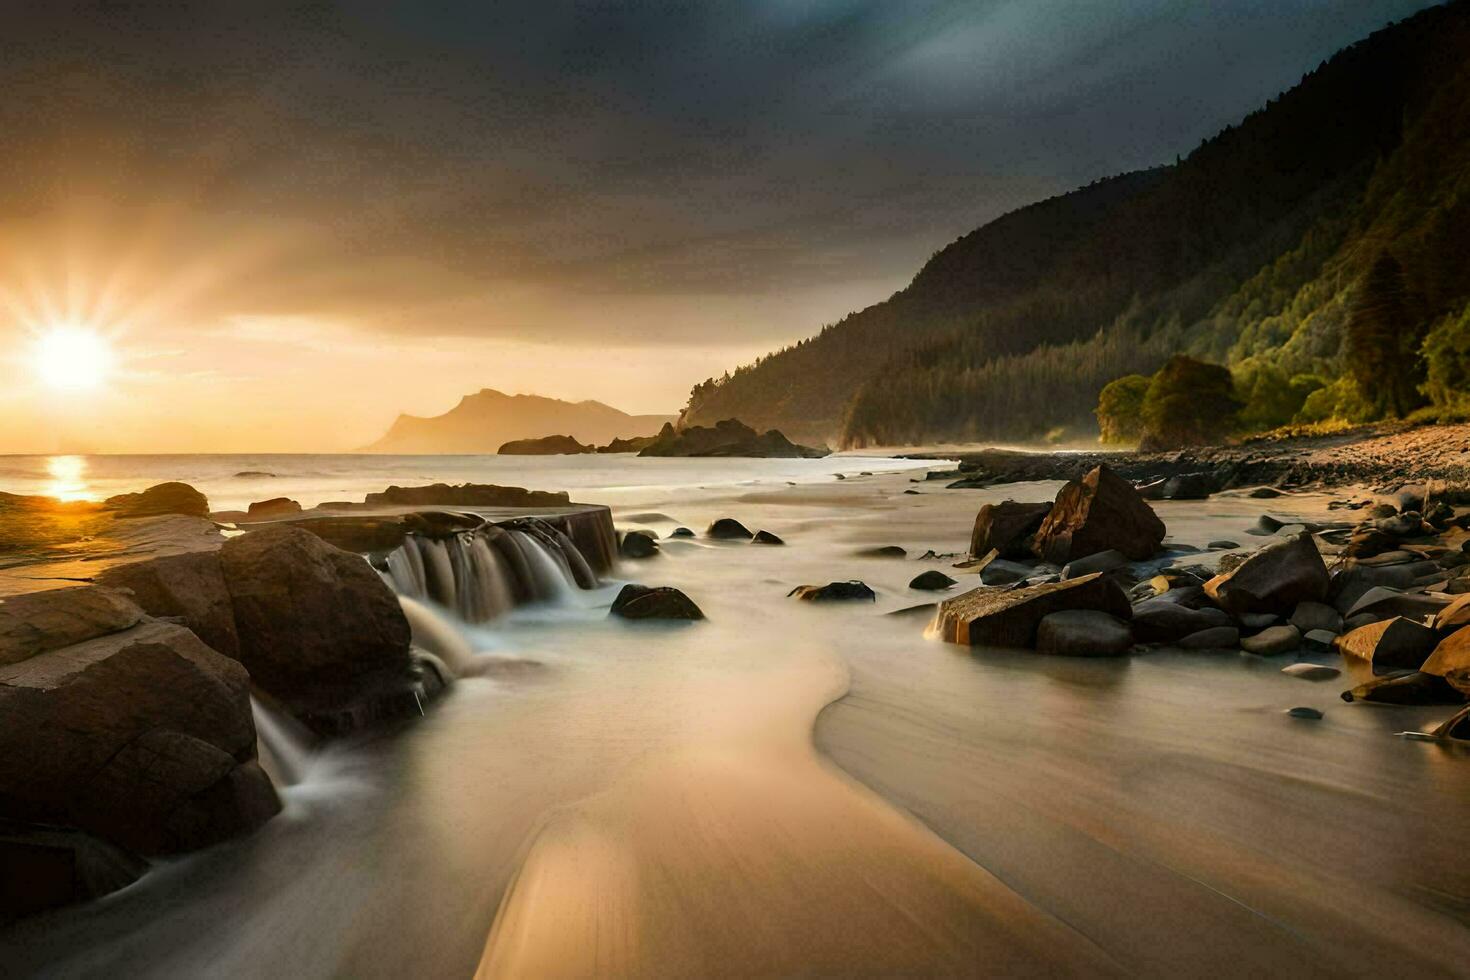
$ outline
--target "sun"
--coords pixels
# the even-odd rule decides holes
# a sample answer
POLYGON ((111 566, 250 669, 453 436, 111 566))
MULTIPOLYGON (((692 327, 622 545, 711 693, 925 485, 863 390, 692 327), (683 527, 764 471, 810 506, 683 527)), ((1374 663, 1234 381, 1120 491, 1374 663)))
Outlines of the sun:
POLYGON ((113 362, 113 354, 109 341, 95 331, 85 326, 65 324, 51 327, 37 337, 34 346, 33 364, 39 380, 50 387, 67 390, 85 390, 99 387, 109 375, 113 362))

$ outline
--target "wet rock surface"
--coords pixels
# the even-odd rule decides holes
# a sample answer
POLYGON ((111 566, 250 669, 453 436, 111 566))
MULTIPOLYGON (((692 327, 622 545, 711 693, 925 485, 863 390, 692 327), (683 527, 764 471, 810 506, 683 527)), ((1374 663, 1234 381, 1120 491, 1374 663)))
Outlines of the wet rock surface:
POLYGON ((701 620, 705 618, 701 609, 680 590, 670 587, 651 587, 635 584, 628 584, 623 587, 613 601, 609 615, 632 620, 656 619, 663 620, 701 620))

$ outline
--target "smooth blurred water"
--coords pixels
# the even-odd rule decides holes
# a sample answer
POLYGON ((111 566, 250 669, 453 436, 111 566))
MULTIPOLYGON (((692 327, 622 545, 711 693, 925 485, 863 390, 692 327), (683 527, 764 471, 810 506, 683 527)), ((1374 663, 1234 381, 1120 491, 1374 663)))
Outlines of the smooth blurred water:
MULTIPOLYGON (((952 492, 895 475, 691 492, 655 487, 629 496, 614 516, 663 533, 661 556, 620 568, 623 579, 682 587, 710 617, 696 625, 623 623, 605 614, 617 584, 525 608, 463 634, 483 670, 404 730, 326 749, 286 793, 287 811, 252 837, 169 863, 122 893, 0 931, 0 974, 182 976, 911 975, 1462 975, 1470 957, 1470 752, 1396 737, 1449 711, 1340 703, 1336 694, 1354 681, 1307 683, 1279 672, 1296 658, 1160 652, 1101 662, 957 648, 922 638, 924 619, 884 614, 934 597, 907 586, 919 571, 940 567, 973 584, 944 561, 863 559, 853 553, 875 545, 962 552, 981 501, 1052 497, 1055 482, 952 492), (783 536, 785 548, 665 536, 678 523, 698 529, 724 515, 783 536), (792 585, 862 578, 879 594, 875 604, 816 606, 785 598, 792 585), (1319 723, 1283 714, 1299 703, 1326 711, 1319 723)), ((1265 501, 1233 497, 1157 505, 1177 544, 1241 540, 1258 515, 1325 520, 1326 495, 1265 501)), ((624 460, 625 485, 644 479, 624 460)))
POLYGON ((638 458, 631 454, 590 454, 559 456, 509 456, 487 455, 411 456, 356 454, 278 454, 244 455, 179 455, 0 456, 0 491, 18 494, 53 496, 69 500, 98 499, 168 481, 182 481, 204 492, 214 510, 244 509, 250 502, 286 495, 309 507, 328 501, 360 502, 366 494, 393 485, 484 483, 570 492, 574 500, 611 504, 642 499, 652 492, 771 486, 832 480, 837 473, 854 474, 864 470, 921 468, 925 462, 843 454, 819 459, 638 458))

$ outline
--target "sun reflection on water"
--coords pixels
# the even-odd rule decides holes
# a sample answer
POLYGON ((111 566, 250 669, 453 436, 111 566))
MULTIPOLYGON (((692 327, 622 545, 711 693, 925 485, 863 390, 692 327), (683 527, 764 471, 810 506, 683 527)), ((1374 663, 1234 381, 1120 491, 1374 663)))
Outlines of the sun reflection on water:
POLYGON ((86 480, 87 464, 85 457, 73 455, 48 457, 46 467, 50 480, 44 494, 64 502, 87 500, 93 499, 91 489, 86 480))

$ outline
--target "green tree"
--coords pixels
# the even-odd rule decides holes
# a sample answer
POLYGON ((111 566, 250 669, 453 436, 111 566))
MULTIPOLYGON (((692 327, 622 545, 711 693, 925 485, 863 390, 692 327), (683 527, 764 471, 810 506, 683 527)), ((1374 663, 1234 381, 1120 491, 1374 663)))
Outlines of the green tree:
POLYGON ((1422 373, 1419 347, 1423 335, 1416 329, 1402 268, 1393 256, 1385 251, 1379 255, 1358 284, 1347 321, 1343 352, 1347 372, 1380 414, 1391 413, 1402 418, 1415 406, 1422 373))
POLYGON ((1427 376, 1422 390, 1437 407, 1462 407, 1470 394, 1470 303, 1458 313, 1446 316, 1432 328, 1426 337, 1423 347, 1427 376))
POLYGON ((1185 355, 1176 355, 1154 374, 1144 398, 1141 413, 1144 426, 1142 445, 1152 448, 1173 448, 1219 442, 1233 429, 1241 405, 1235 395, 1232 376, 1226 367, 1197 360, 1185 355))
POLYGON ((1151 380, 1147 376, 1138 374, 1130 374, 1108 383, 1100 393, 1095 413, 1100 431, 1100 441, 1107 444, 1136 443, 1142 434, 1142 405, 1151 380))
POLYGON ((1290 423, 1302 409, 1309 396, 1327 383, 1315 375, 1300 374, 1289 378, 1281 369, 1271 365, 1258 365, 1252 368, 1238 371, 1236 377, 1236 393, 1244 404, 1237 417, 1238 431, 1248 433, 1267 431, 1290 423))

